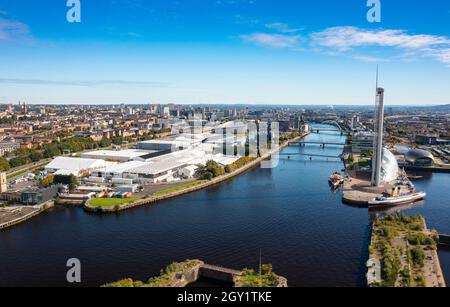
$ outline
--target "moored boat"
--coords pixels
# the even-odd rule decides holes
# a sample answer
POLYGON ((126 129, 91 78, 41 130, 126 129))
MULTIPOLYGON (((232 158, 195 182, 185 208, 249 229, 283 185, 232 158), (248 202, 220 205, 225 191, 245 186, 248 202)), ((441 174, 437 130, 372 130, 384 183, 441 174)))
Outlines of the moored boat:
POLYGON ((339 172, 335 172, 329 177, 329 181, 330 185, 334 188, 337 188, 344 183, 344 178, 339 172))
POLYGON ((416 192, 418 193, 414 193, 393 197, 381 196, 377 197, 372 200, 368 202, 370 208, 371 207, 384 207, 402 205, 413 203, 417 201, 425 199, 427 193, 423 192, 416 192))

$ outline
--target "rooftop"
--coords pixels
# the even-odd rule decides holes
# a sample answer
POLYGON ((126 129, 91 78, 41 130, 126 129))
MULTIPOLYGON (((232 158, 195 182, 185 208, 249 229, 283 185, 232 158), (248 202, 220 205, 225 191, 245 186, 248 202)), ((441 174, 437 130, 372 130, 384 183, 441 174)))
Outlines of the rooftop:
POLYGON ((99 159, 87 159, 83 158, 63 157, 57 157, 52 161, 44 168, 51 169, 71 171, 75 171, 75 172, 88 169, 94 169, 98 168, 105 167, 112 164, 111 162, 107 162, 103 160, 99 159))
POLYGON ((81 157, 85 157, 92 156, 107 158, 127 158, 132 159, 134 158, 146 156, 150 154, 158 152, 159 151, 153 150, 144 150, 132 149, 128 149, 126 150, 120 150, 116 151, 110 150, 102 150, 83 153, 82 152, 81 157))

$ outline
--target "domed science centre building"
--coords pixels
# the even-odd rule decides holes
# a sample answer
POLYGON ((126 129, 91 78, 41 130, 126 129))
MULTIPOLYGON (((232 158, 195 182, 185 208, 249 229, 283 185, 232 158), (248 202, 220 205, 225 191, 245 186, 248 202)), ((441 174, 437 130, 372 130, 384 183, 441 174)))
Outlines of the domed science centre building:
POLYGON ((383 148, 383 154, 381 166, 380 177, 380 181, 383 183, 389 183, 395 180, 399 177, 399 171, 400 171, 398 163, 396 158, 392 152, 385 148, 383 148))

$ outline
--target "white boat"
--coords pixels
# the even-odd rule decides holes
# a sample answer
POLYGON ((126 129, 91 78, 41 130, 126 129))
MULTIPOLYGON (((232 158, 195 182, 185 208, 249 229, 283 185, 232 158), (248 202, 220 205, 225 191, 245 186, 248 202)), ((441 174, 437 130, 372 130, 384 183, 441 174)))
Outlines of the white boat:
POLYGON ((416 192, 418 193, 414 193, 393 197, 380 196, 368 202, 369 206, 377 207, 380 206, 392 206, 408 204, 413 203, 417 201, 422 200, 426 197, 426 193, 424 192, 416 192))
POLYGON ((344 177, 338 172, 334 172, 329 178, 329 182, 332 187, 336 188, 343 184, 344 182, 344 177))

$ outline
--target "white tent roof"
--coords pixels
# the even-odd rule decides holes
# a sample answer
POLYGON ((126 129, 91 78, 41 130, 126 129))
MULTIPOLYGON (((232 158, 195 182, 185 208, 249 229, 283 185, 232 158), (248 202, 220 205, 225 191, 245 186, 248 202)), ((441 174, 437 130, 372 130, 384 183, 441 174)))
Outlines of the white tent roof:
POLYGON ((72 158, 72 157, 57 157, 45 167, 45 169, 60 170, 67 171, 71 171, 77 173, 83 170, 95 169, 107 166, 112 164, 111 162, 107 162, 103 160, 97 159, 72 158))

